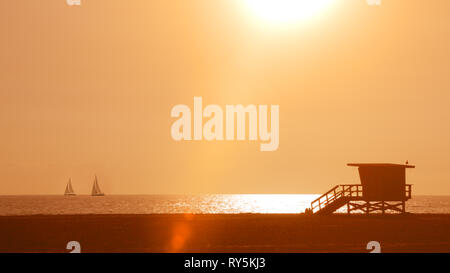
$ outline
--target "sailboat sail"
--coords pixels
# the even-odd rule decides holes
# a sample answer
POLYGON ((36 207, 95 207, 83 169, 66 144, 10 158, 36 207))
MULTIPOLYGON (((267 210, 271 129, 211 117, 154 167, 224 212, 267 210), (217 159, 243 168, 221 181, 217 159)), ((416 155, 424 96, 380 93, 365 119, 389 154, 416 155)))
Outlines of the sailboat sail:
POLYGON ((95 175, 95 178, 92 190, 92 196, 102 196, 105 194, 100 190, 100 186, 99 188, 97 177, 95 175))
POLYGON ((75 193, 72 186, 71 181, 71 179, 69 179, 69 181, 67 185, 66 186, 65 192, 64 195, 75 195, 75 193))

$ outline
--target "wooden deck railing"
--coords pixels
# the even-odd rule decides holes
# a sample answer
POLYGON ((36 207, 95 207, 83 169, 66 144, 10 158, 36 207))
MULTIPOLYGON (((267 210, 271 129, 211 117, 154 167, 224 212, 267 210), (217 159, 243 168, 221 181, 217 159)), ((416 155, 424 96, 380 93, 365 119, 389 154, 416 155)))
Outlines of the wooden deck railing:
POLYGON ((412 184, 406 184, 406 190, 405 194, 406 192, 406 197, 407 199, 411 199, 412 197, 412 184))

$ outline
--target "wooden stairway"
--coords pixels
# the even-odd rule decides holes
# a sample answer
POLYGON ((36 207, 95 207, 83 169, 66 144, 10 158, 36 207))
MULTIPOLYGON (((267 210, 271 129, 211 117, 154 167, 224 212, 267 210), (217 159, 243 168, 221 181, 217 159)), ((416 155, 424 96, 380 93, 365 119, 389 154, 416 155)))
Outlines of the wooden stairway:
POLYGON ((333 188, 315 200, 311 204, 311 211, 315 214, 320 214, 322 215, 331 214, 337 210, 351 201, 362 201, 362 185, 358 184, 341 184, 343 185, 338 185, 333 188))

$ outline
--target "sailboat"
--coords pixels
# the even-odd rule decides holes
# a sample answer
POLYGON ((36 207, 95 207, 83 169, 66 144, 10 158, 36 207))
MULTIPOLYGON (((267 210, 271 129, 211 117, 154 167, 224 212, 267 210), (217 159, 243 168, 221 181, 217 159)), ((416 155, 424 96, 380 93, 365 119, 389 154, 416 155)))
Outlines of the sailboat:
POLYGON ((71 178, 69 178, 68 185, 67 183, 64 195, 67 196, 74 196, 76 195, 73 189, 71 182, 71 178))
POLYGON ((98 184, 97 176, 95 176, 95 178, 93 186, 91 195, 94 196, 104 196, 104 194, 100 189, 99 185, 98 184))

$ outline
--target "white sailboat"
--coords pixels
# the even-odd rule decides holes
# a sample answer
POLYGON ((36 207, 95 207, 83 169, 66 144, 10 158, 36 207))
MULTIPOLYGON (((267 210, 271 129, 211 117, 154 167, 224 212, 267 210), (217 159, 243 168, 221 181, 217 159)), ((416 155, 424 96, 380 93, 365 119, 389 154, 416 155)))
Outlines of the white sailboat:
POLYGON ((67 196, 74 196, 76 195, 73 189, 71 182, 71 178, 69 178, 69 181, 67 185, 66 186, 65 192, 64 195, 67 196))
POLYGON ((99 185, 98 184, 97 176, 95 176, 95 178, 93 186, 91 195, 94 196, 104 196, 104 194, 100 189, 99 185))

